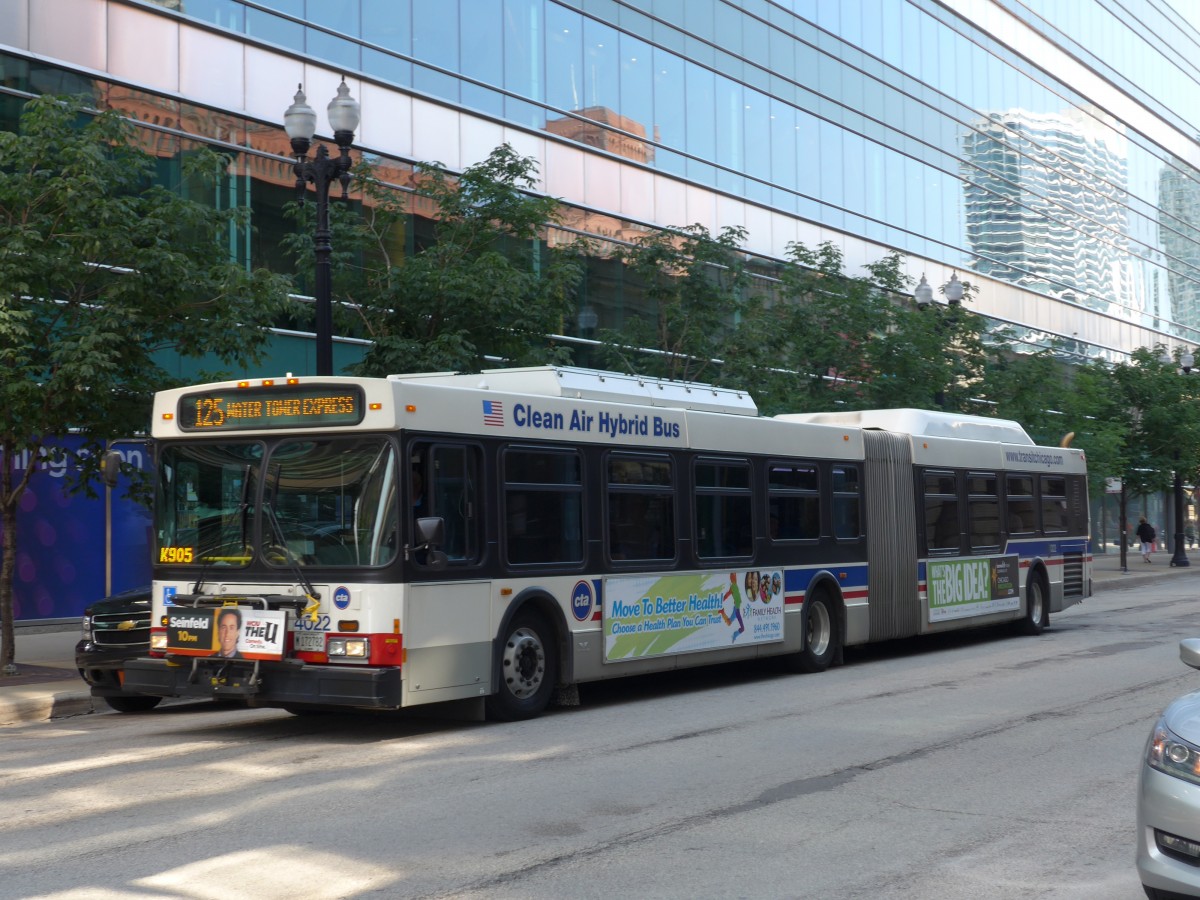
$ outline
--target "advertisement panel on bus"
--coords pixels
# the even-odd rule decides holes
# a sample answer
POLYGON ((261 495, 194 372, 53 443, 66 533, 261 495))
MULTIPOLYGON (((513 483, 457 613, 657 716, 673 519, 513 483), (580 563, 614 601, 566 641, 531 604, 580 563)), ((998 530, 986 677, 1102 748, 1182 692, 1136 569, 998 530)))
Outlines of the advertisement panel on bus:
POLYGON ((763 643, 783 640, 783 573, 779 570, 746 570, 653 575, 612 576, 604 580, 605 661, 636 659, 726 647, 734 643, 763 643))

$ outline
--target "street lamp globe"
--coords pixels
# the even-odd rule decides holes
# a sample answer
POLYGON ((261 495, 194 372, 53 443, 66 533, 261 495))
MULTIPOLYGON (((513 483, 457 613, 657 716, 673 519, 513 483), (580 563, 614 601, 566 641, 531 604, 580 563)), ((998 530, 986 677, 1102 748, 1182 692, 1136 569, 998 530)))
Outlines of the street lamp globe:
POLYGON ((933 292, 932 288, 927 281, 926 276, 922 274, 920 281, 914 291, 914 299, 918 307, 923 308, 927 306, 933 302, 933 292))
POLYGON ((342 141, 338 136, 343 133, 348 133, 351 141, 360 120, 360 103, 350 96, 348 86, 343 78, 337 90, 335 98, 327 105, 327 116, 331 127, 334 131, 338 144, 342 145, 342 141))
POLYGON ((291 142, 294 153, 298 156, 306 155, 316 130, 317 116, 315 111, 307 104, 302 85, 299 85, 292 104, 286 111, 284 115, 284 124, 285 130, 291 142))
POLYGON ((952 273, 951 277, 944 287, 943 292, 947 301, 952 307, 961 304, 964 294, 964 285, 958 278, 956 273, 952 273))

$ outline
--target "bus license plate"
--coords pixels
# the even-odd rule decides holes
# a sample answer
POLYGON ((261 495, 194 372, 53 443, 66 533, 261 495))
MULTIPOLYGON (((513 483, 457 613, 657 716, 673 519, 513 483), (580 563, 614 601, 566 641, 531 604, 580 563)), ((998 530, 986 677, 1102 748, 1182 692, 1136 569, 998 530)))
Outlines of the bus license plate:
POLYGON ((296 651, 311 652, 324 652, 325 648, 325 634, 322 632, 312 632, 302 631, 294 633, 294 648, 296 651))

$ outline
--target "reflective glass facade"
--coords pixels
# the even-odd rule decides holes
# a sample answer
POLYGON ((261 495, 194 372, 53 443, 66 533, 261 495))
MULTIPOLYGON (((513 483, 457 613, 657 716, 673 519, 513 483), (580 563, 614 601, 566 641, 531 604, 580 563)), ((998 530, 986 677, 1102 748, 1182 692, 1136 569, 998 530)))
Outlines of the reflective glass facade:
MULTIPOLYGON (((652 227, 745 225, 749 250, 770 262, 793 240, 843 244, 851 266, 898 249, 909 257, 910 274, 943 280, 964 270, 980 288, 975 308, 1032 345, 1051 345, 1072 356, 1114 356, 1158 341, 1200 344, 1200 158, 1195 145, 1200 34, 1186 11, 1152 0, 837 0, 146 0, 0 0, 25 30, 0 42, 10 59, 55 75, 19 84, 6 67, 5 86, 37 93, 78 72, 109 72, 115 106, 171 119, 169 129, 241 147, 240 178, 230 197, 253 205, 258 232, 236 249, 257 261, 273 261, 279 206, 291 181, 279 122, 296 79, 310 83, 315 72, 347 73, 365 102, 359 146, 404 170, 414 160, 438 159, 454 169, 477 161, 503 139, 540 159, 546 191, 563 199, 570 228, 619 242, 652 227), (76 28, 50 18, 67 6, 76 11, 76 28), (108 41, 82 31, 89 15, 108 41)), ((593 262, 582 301, 609 326, 638 305, 602 256, 593 262)))

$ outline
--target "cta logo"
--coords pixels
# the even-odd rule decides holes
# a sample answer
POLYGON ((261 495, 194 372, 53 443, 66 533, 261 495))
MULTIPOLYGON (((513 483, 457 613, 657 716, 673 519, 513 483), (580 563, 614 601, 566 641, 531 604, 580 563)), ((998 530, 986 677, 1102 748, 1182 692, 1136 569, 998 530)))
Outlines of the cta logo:
POLYGON ((572 612, 577 621, 584 622, 590 618, 592 612, 594 600, 592 585, 586 581, 578 581, 573 590, 571 597, 571 606, 572 612))
POLYGON ((338 586, 333 593, 333 602, 335 607, 339 610, 345 610, 350 606, 351 596, 349 590, 343 586, 338 586))

